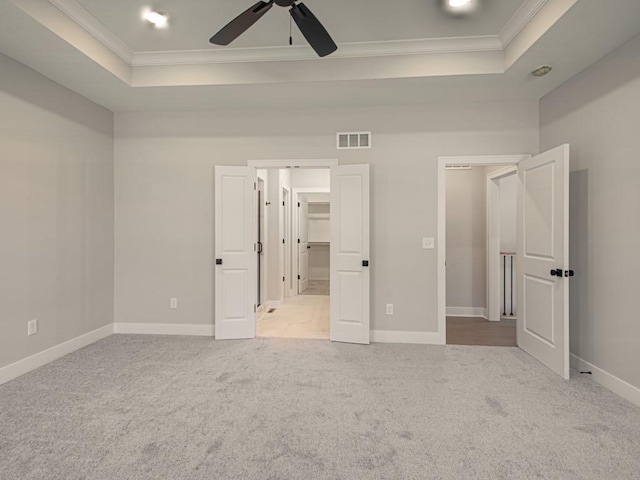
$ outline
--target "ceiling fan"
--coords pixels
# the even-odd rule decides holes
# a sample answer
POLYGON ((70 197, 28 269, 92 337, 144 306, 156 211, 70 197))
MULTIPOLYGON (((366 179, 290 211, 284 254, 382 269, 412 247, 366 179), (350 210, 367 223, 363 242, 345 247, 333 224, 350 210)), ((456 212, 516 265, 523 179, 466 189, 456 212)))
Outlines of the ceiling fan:
POLYGON ((228 45, 247 30, 272 8, 274 3, 282 7, 290 7, 290 15, 310 45, 320 57, 327 56, 337 50, 337 46, 325 28, 309 9, 302 3, 296 3, 296 0, 269 0, 267 1, 260 1, 231 21, 210 39, 210 43, 224 46, 228 45))

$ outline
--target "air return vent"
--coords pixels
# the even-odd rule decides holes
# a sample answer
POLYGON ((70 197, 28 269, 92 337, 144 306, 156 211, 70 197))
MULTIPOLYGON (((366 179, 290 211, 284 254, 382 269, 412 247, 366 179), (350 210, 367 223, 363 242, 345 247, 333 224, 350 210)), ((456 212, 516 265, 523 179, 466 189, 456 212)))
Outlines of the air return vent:
POLYGON ((337 134, 337 149, 364 149, 371 148, 371 132, 343 132, 337 134))

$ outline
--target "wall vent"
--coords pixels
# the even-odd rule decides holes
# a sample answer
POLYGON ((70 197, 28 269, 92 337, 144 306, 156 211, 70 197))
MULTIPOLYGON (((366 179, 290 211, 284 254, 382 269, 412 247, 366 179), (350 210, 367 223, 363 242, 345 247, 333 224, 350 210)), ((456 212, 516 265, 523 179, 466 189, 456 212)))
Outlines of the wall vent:
POLYGON ((469 165, 446 165, 445 168, 447 170, 470 170, 473 168, 469 165))
POLYGON ((366 149, 371 148, 371 132, 338 132, 337 135, 337 149, 366 149))

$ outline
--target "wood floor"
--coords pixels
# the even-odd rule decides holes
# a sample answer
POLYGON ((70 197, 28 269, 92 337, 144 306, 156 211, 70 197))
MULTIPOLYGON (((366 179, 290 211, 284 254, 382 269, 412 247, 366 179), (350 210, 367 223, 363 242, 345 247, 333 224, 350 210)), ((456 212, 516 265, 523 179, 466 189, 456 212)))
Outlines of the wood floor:
POLYGON ((504 319, 499 322, 491 322, 482 318, 464 317, 447 317, 447 344, 454 345, 500 346, 506 346, 513 347, 517 346, 516 335, 516 319, 504 319))

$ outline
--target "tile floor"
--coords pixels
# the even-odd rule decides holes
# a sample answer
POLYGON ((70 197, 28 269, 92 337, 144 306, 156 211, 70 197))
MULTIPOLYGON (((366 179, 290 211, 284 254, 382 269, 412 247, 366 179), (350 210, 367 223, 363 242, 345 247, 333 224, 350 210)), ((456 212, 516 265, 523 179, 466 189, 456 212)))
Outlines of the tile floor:
POLYGON ((326 295, 299 295, 292 297, 286 297, 283 305, 277 308, 271 313, 264 311, 259 313, 257 324, 257 337, 273 337, 319 339, 329 339, 330 311, 330 297, 326 295))
POLYGON ((308 289, 301 293, 301 295, 330 295, 330 282, 327 280, 309 280, 308 289))

